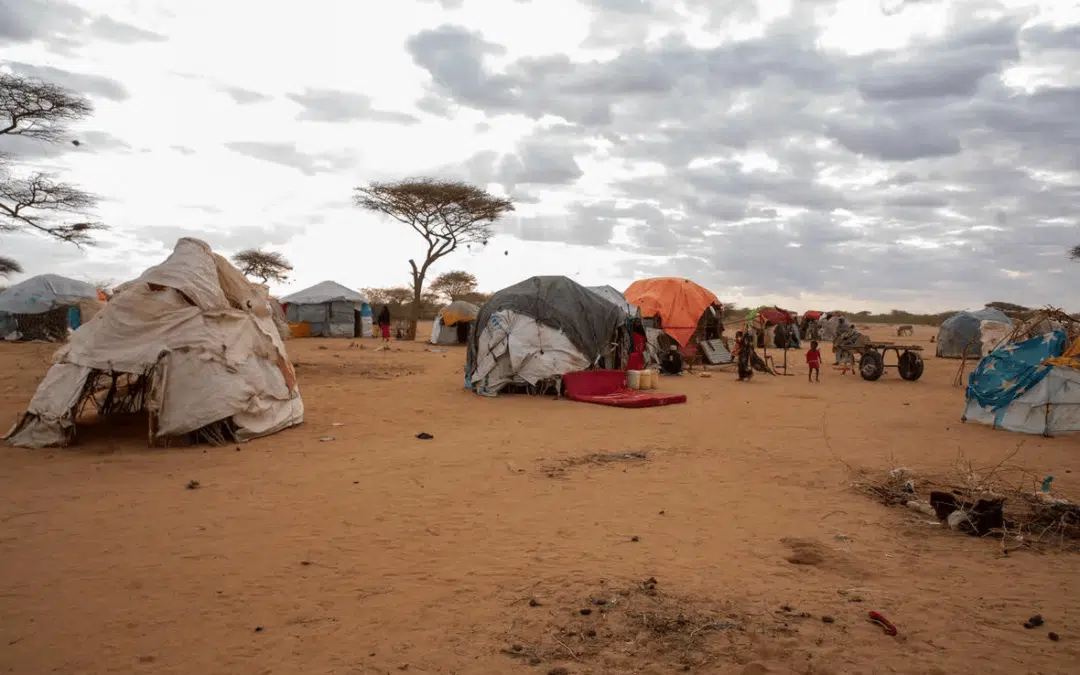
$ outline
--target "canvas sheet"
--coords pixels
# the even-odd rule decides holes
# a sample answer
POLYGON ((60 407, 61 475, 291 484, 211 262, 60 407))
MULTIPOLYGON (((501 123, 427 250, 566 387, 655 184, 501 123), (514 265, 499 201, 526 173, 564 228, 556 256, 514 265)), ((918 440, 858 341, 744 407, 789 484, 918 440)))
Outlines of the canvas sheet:
POLYGON ((478 336, 477 362, 469 380, 479 394, 494 395, 511 383, 534 385, 544 380, 550 380, 569 372, 587 369, 592 364, 562 332, 538 322, 534 318, 509 310, 505 310, 492 316, 478 336))

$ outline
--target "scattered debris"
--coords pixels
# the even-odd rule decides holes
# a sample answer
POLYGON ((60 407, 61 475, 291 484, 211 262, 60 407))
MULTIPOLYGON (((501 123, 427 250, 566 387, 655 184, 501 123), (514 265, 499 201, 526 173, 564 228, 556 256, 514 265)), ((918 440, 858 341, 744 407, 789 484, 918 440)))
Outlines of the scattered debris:
POLYGON ((332 427, 339 427, 344 426, 344 423, 338 422, 333 422, 332 425, 332 427))
POLYGON ((579 611, 581 615, 586 616, 590 615, 592 613, 592 609, 588 608, 583 608, 579 610, 579 611))
POLYGON ((1060 640, 1060 636, 1056 632, 1050 631, 1052 632, 1048 632, 1048 638, 1052 641, 1056 642, 1060 640))
POLYGON ((831 616, 827 615, 823 616, 822 615, 822 620, 824 623, 831 624, 835 622, 835 618, 831 616))
POLYGON ((328 442, 336 440, 337 439, 333 436, 324 436, 317 439, 321 442, 328 442))
POLYGON ((264 630, 264 626, 260 625, 255 627, 254 632, 263 632, 264 630))
POLYGON ((541 603, 535 598, 531 598, 528 603, 530 607, 537 607, 541 606, 541 603))
POLYGON ((1030 629, 1043 626, 1045 621, 1041 615, 1035 615, 1031 617, 1023 624, 1025 628, 1030 629))
POLYGON ((898 632, 897 628, 887 619, 881 614, 875 611, 869 611, 869 620, 874 623, 882 627, 886 635, 891 636, 896 636, 898 632))
POLYGON ((199 481, 192 479, 186 485, 186 489, 191 490, 198 489, 201 485, 199 481))
POLYGON ((421 432, 416 435, 416 438, 424 440, 429 440, 434 438, 434 436, 433 435, 426 432, 421 432))
POLYGON ((1014 451, 993 468, 977 470, 961 457, 954 472, 947 476, 922 476, 916 486, 911 469, 901 468, 888 471, 883 478, 875 478, 863 472, 858 473, 852 483, 852 488, 887 506, 901 505, 937 520, 926 524, 945 525, 954 530, 981 537, 993 536, 1001 540, 1001 554, 1006 556, 1012 551, 1024 549, 1038 550, 1052 545, 1069 550, 1080 550, 1080 505, 1041 489, 1047 480, 1006 462, 1015 455, 1014 451))
POLYGON ((425 351, 432 353, 445 353, 449 350, 445 349, 426 349, 425 351))
POLYGON ((641 539, 637 536, 632 536, 630 540, 632 542, 639 542, 640 540, 641 539))

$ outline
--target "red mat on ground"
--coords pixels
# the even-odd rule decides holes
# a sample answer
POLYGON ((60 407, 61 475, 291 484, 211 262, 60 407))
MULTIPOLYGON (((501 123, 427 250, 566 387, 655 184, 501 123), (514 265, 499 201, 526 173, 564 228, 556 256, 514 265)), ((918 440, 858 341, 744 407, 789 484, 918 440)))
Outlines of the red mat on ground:
POLYGON ((564 395, 571 400, 625 408, 640 408, 685 403, 688 398, 683 394, 659 394, 646 391, 627 389, 626 384, 626 372, 618 370, 593 370, 567 373, 563 375, 564 395))

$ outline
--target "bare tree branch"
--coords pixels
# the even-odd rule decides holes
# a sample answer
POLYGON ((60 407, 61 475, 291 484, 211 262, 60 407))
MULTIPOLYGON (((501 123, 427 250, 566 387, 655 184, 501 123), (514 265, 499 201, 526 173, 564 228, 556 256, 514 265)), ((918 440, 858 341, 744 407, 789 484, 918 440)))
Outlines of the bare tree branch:
POLYGON ((17 75, 0 73, 0 135, 18 135, 53 143, 69 140, 69 125, 92 114, 93 106, 86 98, 74 91, 36 79, 17 75))
POLYGON ((38 172, 24 178, 12 176, 0 168, 0 232, 10 232, 29 228, 40 233, 80 246, 92 244, 94 233, 108 228, 100 223, 84 220, 57 224, 53 219, 62 214, 82 216, 96 205, 96 198, 76 187, 54 180, 50 175, 38 172))
MULTIPOLYGON (((25 176, 16 176, 10 171, 11 155, 0 152, 0 233, 28 229, 81 247, 92 244, 95 232, 107 229, 104 225, 87 217, 87 212, 96 207, 97 200, 94 196, 74 186, 56 180, 49 174, 38 172, 25 176), (75 222, 55 222, 61 215, 76 216, 75 222)), ((0 73, 0 135, 21 136, 51 143, 63 142, 69 135, 69 124, 86 117, 94 111, 91 103, 77 92, 32 78, 0 73)))
POLYGON ((245 249, 233 255, 232 260, 244 275, 260 278, 264 284, 269 280, 284 282, 288 280, 288 273, 294 269, 282 253, 255 249, 245 249))
POLYGON ((1076 261, 1080 261, 1080 245, 1077 245, 1070 248, 1069 256, 1072 260, 1076 261))
POLYGON ((409 260, 413 283, 413 305, 410 326, 410 338, 414 338, 421 305, 424 279, 431 264, 455 251, 460 244, 485 244, 492 235, 491 224, 507 213, 515 210, 511 199, 496 197, 477 187, 460 181, 447 181, 430 178, 409 178, 404 180, 391 182, 372 182, 368 186, 355 188, 354 202, 357 207, 385 215, 411 228, 421 236, 427 245, 423 262, 419 265, 413 260, 409 260))
POLYGON ((23 269, 20 263, 13 259, 5 256, 0 256, 0 276, 8 277, 12 274, 18 273, 22 273, 23 269))

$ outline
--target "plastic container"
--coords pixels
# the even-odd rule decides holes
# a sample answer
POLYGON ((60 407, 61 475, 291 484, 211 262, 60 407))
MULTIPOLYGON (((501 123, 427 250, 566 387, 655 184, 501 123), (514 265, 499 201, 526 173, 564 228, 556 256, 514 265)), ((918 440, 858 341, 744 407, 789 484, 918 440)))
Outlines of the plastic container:
POLYGON ((641 389, 641 377, 642 371, 632 370, 627 370, 626 376, 627 388, 634 390, 641 389))
POLYGON ((652 390, 657 388, 658 372, 653 370, 649 369, 643 371, 643 379, 642 377, 643 384, 642 389, 648 389, 652 390))

